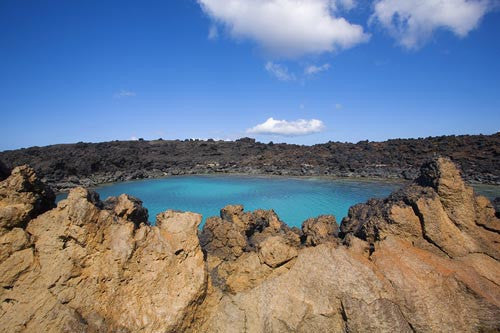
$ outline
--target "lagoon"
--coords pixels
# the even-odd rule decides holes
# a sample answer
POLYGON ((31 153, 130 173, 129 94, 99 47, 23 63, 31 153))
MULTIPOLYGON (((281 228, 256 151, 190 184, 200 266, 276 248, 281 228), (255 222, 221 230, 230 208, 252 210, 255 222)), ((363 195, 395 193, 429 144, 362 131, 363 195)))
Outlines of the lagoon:
MULTIPOLYGON (((291 226, 300 227, 303 221, 310 217, 326 214, 332 214, 336 216, 338 223, 346 215, 350 206, 363 202, 373 197, 385 197, 394 190, 402 186, 402 183, 378 181, 310 178, 296 178, 214 175, 216 176, 180 176, 157 179, 143 180, 116 183, 95 188, 103 200, 110 196, 117 196, 123 193, 129 194, 142 200, 144 205, 149 210, 150 221, 155 222, 155 215, 168 209, 196 212, 203 215, 203 222, 207 217, 219 215, 220 209, 227 205, 234 204, 243 204, 246 210, 265 209, 274 209, 282 221, 291 226)), ((67 195, 59 195, 58 200, 62 199, 67 195)))
MULTIPOLYGON (((116 183, 99 187, 95 189, 103 200, 110 196, 116 196, 126 193, 141 199, 148 210, 151 222, 155 221, 155 215, 168 209, 196 212, 203 215, 203 222, 207 217, 219 215, 220 209, 227 205, 234 204, 243 204, 246 210, 265 209, 274 209, 282 221, 291 226, 300 227, 303 221, 309 218, 324 214, 332 214, 336 216, 338 224, 347 215, 349 207, 358 203, 362 203, 371 198, 382 198, 399 188, 405 183, 399 182, 373 180, 317 178, 258 177, 254 176, 212 175, 209 176, 181 176, 116 183)), ((58 200, 62 199, 67 195, 59 195, 58 200)))

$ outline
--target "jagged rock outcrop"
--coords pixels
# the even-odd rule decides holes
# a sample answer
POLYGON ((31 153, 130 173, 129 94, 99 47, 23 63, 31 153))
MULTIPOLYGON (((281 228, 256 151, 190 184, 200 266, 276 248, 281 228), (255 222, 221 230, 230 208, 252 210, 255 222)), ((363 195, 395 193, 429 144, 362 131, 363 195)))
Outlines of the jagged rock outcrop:
MULTIPOLYGON (((1 236, 2 253, 0 265, 0 303, 0 329, 6 332, 176 332, 185 330, 194 316, 195 310, 205 293, 207 278, 203 256, 196 233, 202 217, 198 214, 167 211, 157 216, 156 227, 125 219, 136 216, 130 209, 124 214, 122 209, 106 210, 96 194, 79 187, 71 191, 67 199, 60 202, 57 207, 31 220, 25 229, 16 228, 1 236)), ((32 201, 30 196, 23 195, 22 189, 32 188, 44 194, 37 181, 30 177, 26 178, 23 186, 17 186, 19 177, 15 169, 13 175, 0 185, 9 192, 9 198, 17 197, 22 205, 29 205, 32 201)), ((130 208, 127 196, 119 199, 115 208, 122 204, 130 208)), ((135 211, 141 211, 143 207, 134 207, 135 211)))
POLYGON ((51 189, 46 187, 36 176, 34 170, 27 166, 21 166, 15 168, 8 179, 0 183, 0 234, 2 233, 2 229, 9 230, 16 227, 24 227, 28 221, 40 214, 54 207, 55 196, 51 189))
POLYGON ((383 200, 373 200, 353 207, 341 226, 342 245, 331 242, 300 249, 291 266, 279 274, 271 274, 252 288, 236 293, 212 293, 207 296, 206 303, 211 305, 200 321, 200 331, 231 332, 463 332, 494 331, 500 329, 500 265, 498 260, 500 239, 498 229, 500 223, 487 199, 476 196, 463 182, 456 167, 447 159, 437 159, 422 168, 422 175, 415 183, 383 200))
POLYGON ((302 235, 303 241, 306 245, 310 246, 314 246, 326 242, 337 240, 338 232, 338 226, 335 217, 332 215, 323 215, 316 218, 311 218, 303 222, 302 227, 302 235))
POLYGON ((274 273, 277 274, 289 268, 291 262, 297 255, 297 249, 301 246, 300 231, 295 228, 290 228, 282 222, 273 210, 257 210, 253 212, 245 212, 242 205, 232 205, 222 209, 219 217, 208 218, 200 235, 200 242, 207 255, 207 267, 213 283, 223 291, 236 292, 248 289, 253 287, 274 273))
POLYGON ((147 209, 142 206, 142 201, 139 199, 132 196, 125 194, 123 194, 117 197, 109 197, 103 202, 103 206, 105 209, 113 211, 116 215, 125 219, 133 222, 137 225, 148 222, 149 215, 147 209))
POLYGON ((471 188, 465 185, 455 165, 449 159, 439 158, 422 167, 421 176, 411 185, 390 195, 387 199, 371 200, 366 204, 360 204, 350 208, 348 216, 341 225, 342 234, 352 233, 356 236, 372 244, 385 238, 390 235, 405 239, 410 239, 425 249, 452 257, 458 257, 473 253, 483 253, 498 260, 500 253, 498 238, 499 226, 493 207, 487 199, 481 196, 476 196, 471 188))
POLYGON ((378 199, 354 206, 341 224, 339 234, 334 216, 322 216, 305 221, 301 230, 287 227, 273 211, 245 212, 242 206, 228 206, 222 209, 220 217, 208 218, 202 231, 198 231, 201 215, 171 211, 158 214, 155 227, 147 224, 147 213, 138 200, 125 195, 102 202, 96 194, 82 188, 73 189, 67 198, 52 209, 53 198, 28 167, 22 167, 1 183, 0 212, 2 224, 0 242, 0 330, 7 332, 300 332, 492 332, 500 330, 500 222, 490 201, 475 194, 463 181, 458 170, 449 159, 438 158, 423 166, 420 177, 412 184, 384 199, 378 199))

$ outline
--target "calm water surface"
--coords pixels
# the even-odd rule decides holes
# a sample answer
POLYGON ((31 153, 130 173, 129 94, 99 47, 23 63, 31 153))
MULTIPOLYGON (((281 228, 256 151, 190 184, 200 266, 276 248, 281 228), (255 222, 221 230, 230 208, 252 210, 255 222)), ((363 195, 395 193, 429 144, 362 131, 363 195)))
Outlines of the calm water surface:
MULTIPOLYGON (((169 209, 196 212, 202 214, 204 218, 219 215, 219 210, 228 204, 243 204, 246 210, 265 209, 274 209, 283 221, 289 225, 299 227, 305 219, 323 214, 332 214, 336 216, 338 223, 346 215, 350 206, 363 202, 374 197, 384 197, 402 186, 402 183, 364 180, 316 179, 310 178, 306 179, 271 177, 229 176, 180 176, 160 179, 145 180, 117 183, 100 187, 95 190, 100 194, 101 199, 126 193, 141 199, 149 211, 150 221, 154 222, 156 214, 169 209)), ((58 199, 63 199, 67 195, 60 195, 58 199)))

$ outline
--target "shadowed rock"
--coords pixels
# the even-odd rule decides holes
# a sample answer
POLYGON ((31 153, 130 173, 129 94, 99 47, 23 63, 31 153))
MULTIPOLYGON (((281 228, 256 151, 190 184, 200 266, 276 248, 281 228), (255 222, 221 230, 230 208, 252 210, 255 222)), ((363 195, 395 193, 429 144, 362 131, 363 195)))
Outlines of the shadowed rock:
POLYGON ((5 164, 1 161, 0 162, 0 181, 4 180, 5 179, 10 175, 10 171, 5 164))
POLYGON ((106 199, 103 203, 104 210, 105 209, 113 211, 116 215, 133 222, 137 225, 139 225, 142 223, 148 223, 148 219, 149 215, 147 209, 142 206, 142 201, 132 196, 125 194, 123 194, 117 197, 110 197, 106 199))
POLYGON ((223 260, 235 260, 245 252, 256 252, 260 243, 270 236, 278 235, 282 237, 292 246, 300 246, 300 239, 298 231, 290 228, 282 222, 273 210, 257 210, 253 212, 244 212, 243 206, 239 205, 231 205, 222 209, 219 217, 208 218, 200 235, 200 239, 203 249, 208 253, 218 257, 223 260))
POLYGON ((473 190, 464 183, 459 174, 458 170, 450 160, 445 158, 438 158, 422 166, 421 176, 411 185, 390 195, 387 199, 377 199, 351 207, 347 216, 343 221, 340 228, 343 236, 350 233, 371 243, 385 239, 389 234, 405 239, 409 239, 425 249, 442 253, 452 257, 459 257, 478 252, 486 254, 498 260, 500 248, 497 242, 498 236, 498 220, 488 200, 481 196, 475 196, 473 190))
POLYGON ((320 244, 326 242, 337 240, 338 234, 338 226, 335 217, 332 215, 323 215, 316 218, 311 218, 303 222, 302 227, 302 235, 303 241, 306 246, 315 246, 320 244))
POLYGON ((493 201, 492 203, 496 213, 497 218, 500 218, 500 197, 496 197, 493 201))

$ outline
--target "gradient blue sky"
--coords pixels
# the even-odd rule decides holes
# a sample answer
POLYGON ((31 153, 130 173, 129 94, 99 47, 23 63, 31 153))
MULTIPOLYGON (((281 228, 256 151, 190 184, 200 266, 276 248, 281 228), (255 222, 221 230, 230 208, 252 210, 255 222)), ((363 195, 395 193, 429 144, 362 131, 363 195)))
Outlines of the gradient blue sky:
POLYGON ((265 39, 245 32, 235 35, 236 16, 225 21, 211 5, 221 0, 207 0, 204 8, 196 0, 136 1, 69 1, 1 0, 0 8, 0 150, 82 141, 91 142, 129 139, 133 137, 174 139, 195 138, 233 139, 250 135, 264 142, 270 141, 309 144, 330 141, 382 140, 400 137, 422 137, 449 134, 489 134, 500 131, 500 12, 492 6, 481 16, 476 25, 460 36, 454 30, 439 25, 423 34, 415 45, 404 45, 403 36, 371 18, 376 1, 367 1, 332 14, 362 27, 368 39, 349 47, 290 55, 281 45, 271 51, 265 39), (320 132, 302 136, 249 134, 247 130, 271 118, 288 121, 318 119, 324 124, 320 132), (319 67, 326 64, 324 71, 309 75, 304 73, 313 65, 319 67), (269 68, 287 68, 286 76, 277 77, 269 68), (210 30, 218 36, 209 39, 210 30))

